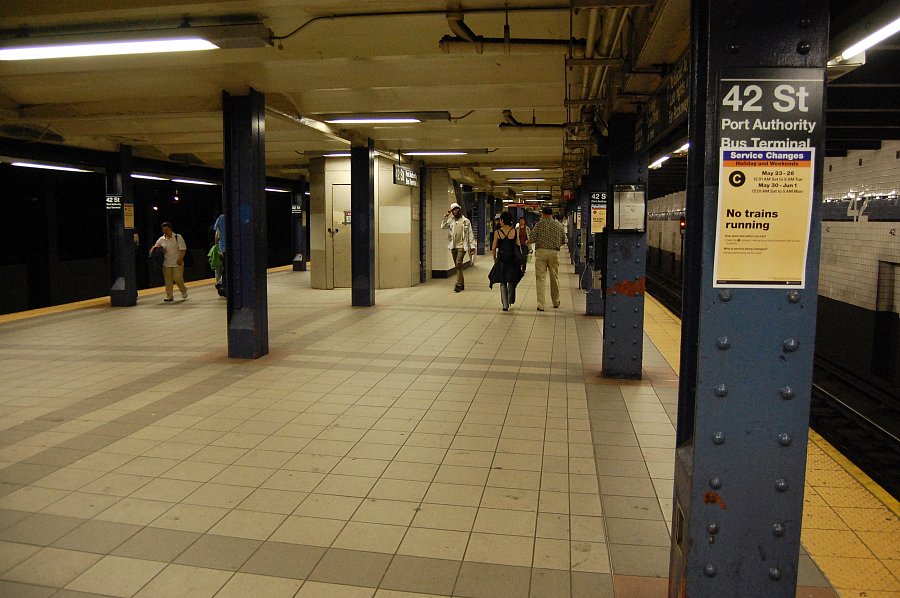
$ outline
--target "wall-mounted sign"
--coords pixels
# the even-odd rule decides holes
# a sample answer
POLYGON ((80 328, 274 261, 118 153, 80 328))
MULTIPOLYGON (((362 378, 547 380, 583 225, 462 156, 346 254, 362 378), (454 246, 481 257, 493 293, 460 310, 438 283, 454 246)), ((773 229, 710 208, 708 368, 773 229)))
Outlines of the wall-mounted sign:
POLYGON ((134 205, 130 203, 124 203, 124 229, 134 229, 134 205))
POLYGON ((590 192, 591 223, 591 233, 600 233, 607 227, 607 192, 590 192))
POLYGON ((106 211, 122 211, 122 195, 106 195, 106 211))
POLYGON ((733 69, 723 73, 719 83, 719 103, 717 123, 719 138, 719 180, 717 226, 713 273, 713 287, 764 288, 805 287, 807 254, 812 217, 815 147, 821 144, 822 71, 814 69, 733 69))
POLYGON ((300 205, 292 204, 291 207, 291 214, 302 214, 302 206, 300 205))
POLYGON ((397 164, 393 164, 393 178, 394 184, 413 187, 418 187, 418 176, 417 171, 397 164))
POLYGON ((629 232, 643 232, 645 229, 646 211, 645 192, 643 188, 637 185, 616 185, 613 196, 614 205, 613 210, 614 223, 613 227, 616 231, 629 232))
POLYGON ((352 220, 351 213, 350 211, 344 211, 343 214, 343 223, 346 225, 350 225, 352 220))

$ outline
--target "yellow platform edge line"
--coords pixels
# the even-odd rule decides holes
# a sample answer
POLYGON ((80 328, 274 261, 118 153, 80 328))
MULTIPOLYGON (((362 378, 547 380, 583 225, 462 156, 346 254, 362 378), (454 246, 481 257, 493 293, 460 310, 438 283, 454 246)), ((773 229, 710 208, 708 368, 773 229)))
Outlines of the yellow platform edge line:
MULTIPOLYGON (((109 306, 110 297, 106 295, 101 297, 30 310, 5 314, 0 314, 0 324, 83 309, 109 306)), ((156 295, 165 292, 165 287, 156 287, 137 291, 138 297, 142 298, 156 295)), ((207 278, 184 283, 189 288, 199 287, 214 284, 214 278, 207 278)), ((286 265, 267 269, 267 274, 292 270, 293 265, 286 265)))
MULTIPOLYGON (((852 477, 898 517, 900 517, 900 503, 821 436, 809 428, 809 441, 821 449, 848 473, 852 477)), ((670 317, 678 323, 680 338, 680 319, 676 318, 671 312, 650 295, 644 295, 650 305, 648 317, 653 318, 653 311, 662 311, 666 317, 670 317)), ((662 343, 670 340, 662 331, 662 327, 645 327, 648 336, 657 347, 662 343)), ((664 357, 674 371, 678 372, 679 365, 677 356, 673 356, 661 351, 664 357)))

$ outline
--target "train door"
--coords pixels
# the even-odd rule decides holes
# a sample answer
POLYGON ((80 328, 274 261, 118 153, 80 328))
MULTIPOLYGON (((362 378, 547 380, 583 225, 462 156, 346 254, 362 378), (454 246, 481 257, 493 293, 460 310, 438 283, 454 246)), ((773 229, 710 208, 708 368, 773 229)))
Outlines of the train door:
POLYGON ((333 267, 333 283, 335 288, 348 288, 352 286, 351 239, 351 186, 344 184, 333 184, 332 189, 332 212, 331 225, 328 230, 332 245, 333 267))

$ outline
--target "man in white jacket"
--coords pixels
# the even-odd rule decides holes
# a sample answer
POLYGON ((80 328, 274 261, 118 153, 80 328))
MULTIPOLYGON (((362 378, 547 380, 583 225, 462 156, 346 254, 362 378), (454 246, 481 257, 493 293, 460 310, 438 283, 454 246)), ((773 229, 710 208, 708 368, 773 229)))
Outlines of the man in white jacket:
POLYGON ((448 247, 451 252, 457 271, 457 281, 454 288, 454 292, 460 292, 464 290, 463 260, 466 253, 474 255, 476 251, 476 243, 471 222, 462 214, 461 207, 456 203, 452 203, 445 217, 441 223, 441 228, 448 230, 448 247))

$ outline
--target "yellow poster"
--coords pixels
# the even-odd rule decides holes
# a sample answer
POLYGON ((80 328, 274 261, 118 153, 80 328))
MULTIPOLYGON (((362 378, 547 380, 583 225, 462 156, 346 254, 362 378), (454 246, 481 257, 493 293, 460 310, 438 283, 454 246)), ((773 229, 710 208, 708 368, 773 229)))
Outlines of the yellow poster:
POLYGON ((805 287, 805 271, 812 207, 814 148, 782 149, 755 148, 721 149, 716 245, 714 265, 714 287, 772 288, 805 287))
POLYGON ((607 211, 605 207, 601 208, 597 208, 591 207, 591 233, 601 233, 607 224, 607 211))

